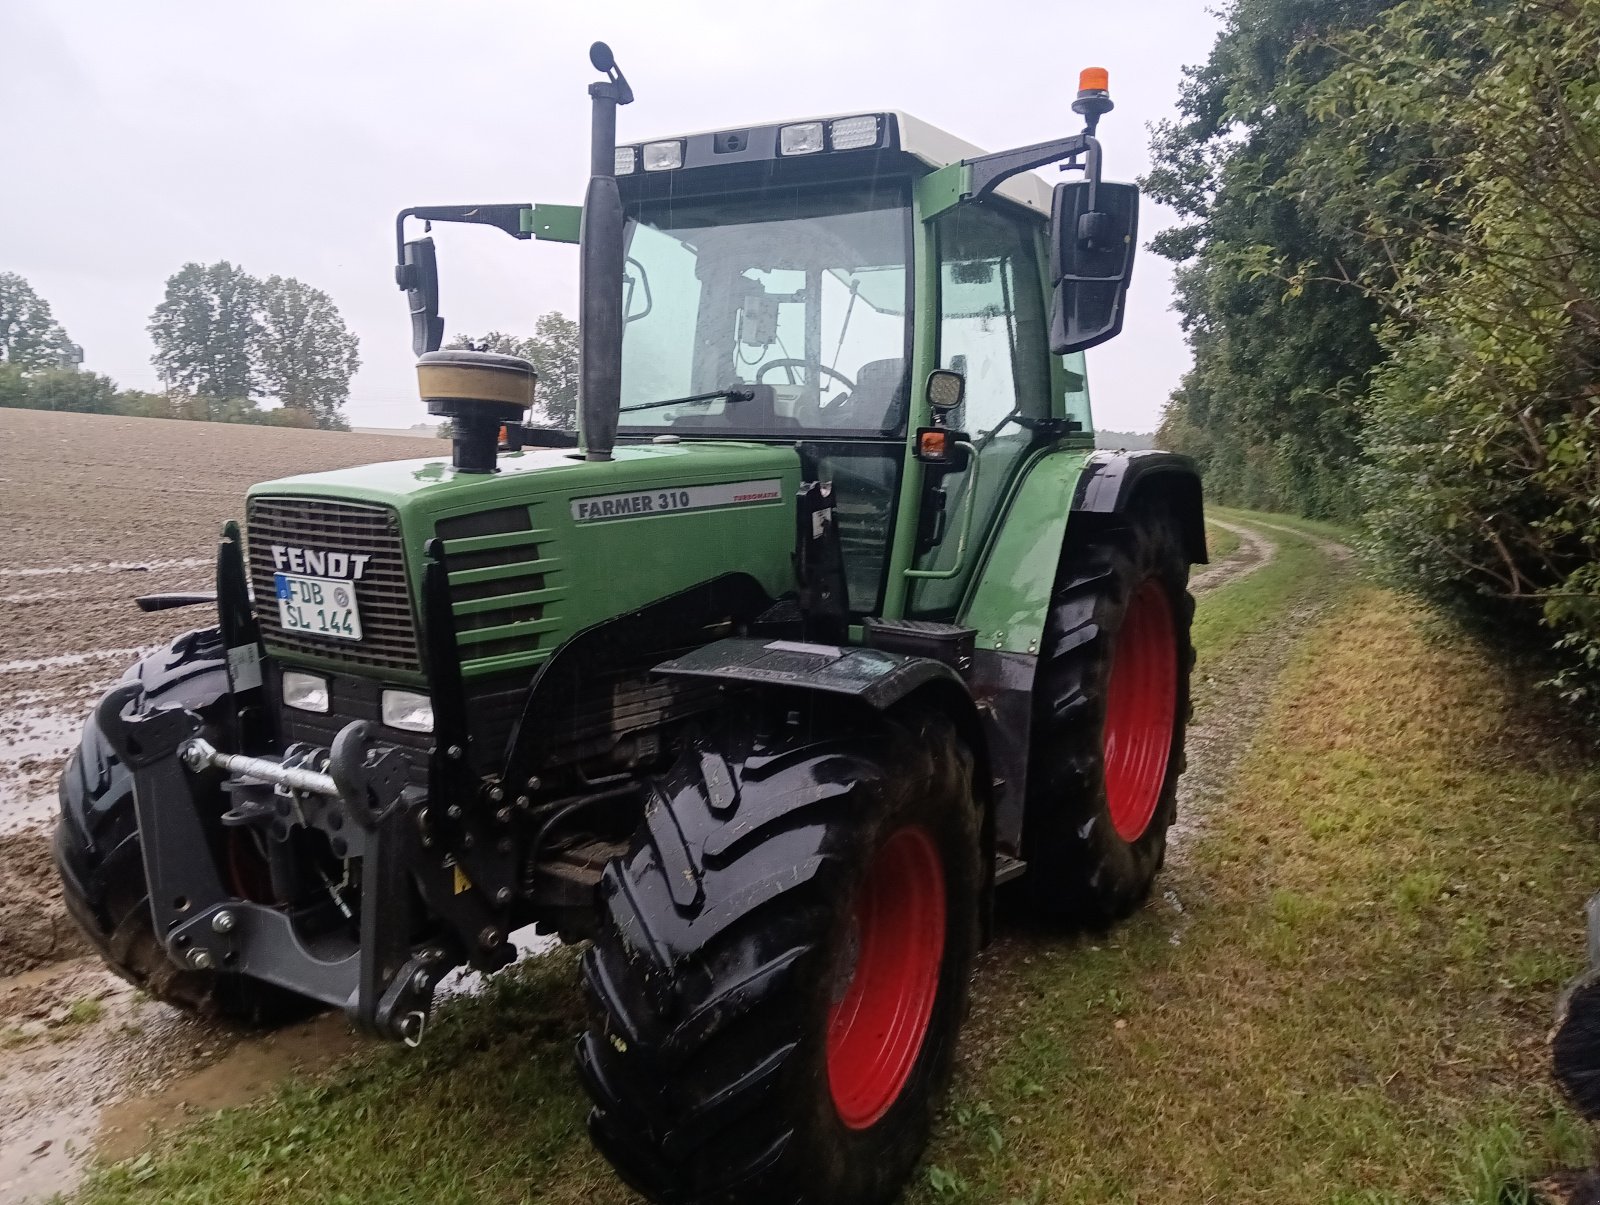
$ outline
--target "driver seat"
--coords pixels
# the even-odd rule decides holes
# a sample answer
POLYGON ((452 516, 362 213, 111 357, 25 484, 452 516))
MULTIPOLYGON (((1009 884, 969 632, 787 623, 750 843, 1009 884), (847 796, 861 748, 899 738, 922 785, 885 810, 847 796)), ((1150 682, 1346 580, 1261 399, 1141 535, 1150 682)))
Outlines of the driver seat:
POLYGON ((889 431, 898 426, 904 409, 907 381, 907 367, 903 357, 894 357, 865 362, 856 375, 856 387, 849 400, 849 427, 889 431))

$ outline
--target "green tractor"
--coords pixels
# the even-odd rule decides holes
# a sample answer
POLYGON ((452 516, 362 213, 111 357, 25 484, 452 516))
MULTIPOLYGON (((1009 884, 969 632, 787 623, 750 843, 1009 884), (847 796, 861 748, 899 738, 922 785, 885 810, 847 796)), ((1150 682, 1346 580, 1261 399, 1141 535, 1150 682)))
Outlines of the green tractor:
MULTIPOLYGON (((416 1044, 441 977, 459 965, 490 973, 515 959, 514 930, 580 943, 590 1019, 576 1049, 594 1141, 630 1185, 661 1202, 885 1202, 914 1170, 950 1077, 973 964, 999 898, 1042 923, 1099 930, 1139 906, 1163 860, 1190 710, 1189 565, 1206 560, 1200 484, 1190 463, 1172 454, 1095 452, 1083 351, 1119 333, 1136 242, 1137 189, 1103 180, 1095 125, 1112 107, 1103 72, 1085 73, 1082 134, 991 155, 899 112, 860 113, 617 144, 616 108, 633 97, 608 48, 596 44, 591 177, 584 205, 433 206, 400 214, 398 279, 410 302, 422 398, 454 426, 451 456, 301 476, 255 486, 219 543, 215 622, 136 664, 97 706, 64 775, 55 850, 71 911, 112 968, 160 999, 238 1024, 269 1024, 335 1005, 367 1032, 416 1044), (531 424, 536 374, 523 359, 443 349, 434 242, 406 235, 416 221, 489 223, 516 237, 579 244, 582 284, 579 431, 531 424), (1052 188, 1032 171, 1055 163, 1078 174, 1052 188)), ((156 596, 145 609, 200 602, 197 596, 156 596)))

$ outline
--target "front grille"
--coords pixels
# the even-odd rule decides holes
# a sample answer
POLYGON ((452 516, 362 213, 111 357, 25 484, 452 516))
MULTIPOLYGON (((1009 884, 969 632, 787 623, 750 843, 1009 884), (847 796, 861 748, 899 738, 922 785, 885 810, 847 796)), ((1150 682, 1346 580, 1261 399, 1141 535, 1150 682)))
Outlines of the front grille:
POLYGON ((274 648, 367 668, 414 671, 420 668, 416 629, 397 515, 387 507, 293 497, 259 497, 250 500, 247 513, 249 562, 259 621, 265 642, 274 648), (359 642, 283 630, 275 600, 273 544, 371 556, 355 589, 363 637, 359 642))

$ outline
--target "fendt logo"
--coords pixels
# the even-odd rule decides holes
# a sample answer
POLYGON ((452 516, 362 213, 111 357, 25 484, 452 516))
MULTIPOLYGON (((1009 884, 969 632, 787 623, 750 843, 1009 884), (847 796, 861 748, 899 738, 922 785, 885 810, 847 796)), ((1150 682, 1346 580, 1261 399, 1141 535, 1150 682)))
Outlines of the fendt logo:
POLYGON ((278 571, 352 580, 361 580, 372 554, 332 552, 274 544, 271 547, 275 567, 278 571))

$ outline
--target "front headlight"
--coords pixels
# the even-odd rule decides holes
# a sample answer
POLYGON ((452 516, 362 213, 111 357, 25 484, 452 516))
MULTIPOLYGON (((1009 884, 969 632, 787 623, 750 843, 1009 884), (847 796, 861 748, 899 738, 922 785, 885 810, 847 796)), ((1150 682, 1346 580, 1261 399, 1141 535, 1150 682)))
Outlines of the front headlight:
POLYGON ((285 670, 281 678, 281 690, 283 702, 287 707, 319 714, 327 714, 330 708, 330 698, 328 681, 320 676, 299 671, 285 670))
POLYGON ((824 150, 823 125, 820 121, 780 127, 779 149, 780 155, 789 156, 818 152, 824 150))
POLYGON ((381 716, 383 724, 399 729, 422 733, 431 733, 435 724, 431 700, 426 696, 412 691, 385 689, 381 697, 381 716))

